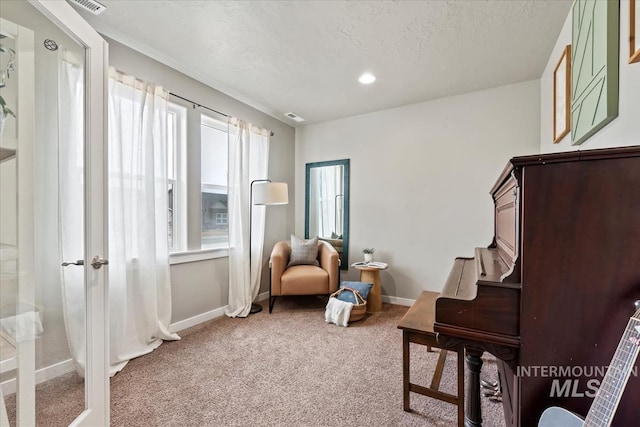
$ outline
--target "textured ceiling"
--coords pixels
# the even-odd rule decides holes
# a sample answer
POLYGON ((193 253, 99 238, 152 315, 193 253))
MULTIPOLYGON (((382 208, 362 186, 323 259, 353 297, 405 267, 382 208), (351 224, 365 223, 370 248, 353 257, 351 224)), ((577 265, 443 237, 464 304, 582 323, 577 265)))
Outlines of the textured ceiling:
POLYGON ((100 16, 82 14, 98 31, 294 126, 284 113, 291 111, 306 119, 306 123, 322 121, 539 78, 571 6, 571 0, 371 1, 263 1, 99 0, 108 7, 100 16), (368 87, 357 84, 357 77, 364 71, 374 72, 378 80, 368 87))

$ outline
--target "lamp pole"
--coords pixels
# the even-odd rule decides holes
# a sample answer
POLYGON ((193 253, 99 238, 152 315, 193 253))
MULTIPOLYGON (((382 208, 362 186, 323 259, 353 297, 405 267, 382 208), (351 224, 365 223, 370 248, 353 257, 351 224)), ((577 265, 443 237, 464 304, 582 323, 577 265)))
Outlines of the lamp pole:
MULTIPOLYGON (((269 179, 260 179, 256 180, 253 180, 250 185, 250 205, 249 238, 249 259, 250 273, 249 278, 251 287, 252 273, 252 252, 251 248, 252 244, 252 224, 253 200, 253 187, 254 183, 261 182, 273 182, 269 179)), ((252 302, 250 312, 250 314, 254 314, 262 311, 262 305, 252 302)), ((260 278, 257 279, 260 280, 260 278)))

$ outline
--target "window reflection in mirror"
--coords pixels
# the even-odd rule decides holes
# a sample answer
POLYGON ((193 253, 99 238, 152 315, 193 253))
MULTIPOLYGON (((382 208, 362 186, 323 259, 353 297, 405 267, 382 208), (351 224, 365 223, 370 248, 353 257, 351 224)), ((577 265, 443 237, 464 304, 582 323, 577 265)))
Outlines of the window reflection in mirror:
POLYGON ((349 217, 348 213, 349 199, 349 159, 310 163, 306 164, 305 238, 311 238, 317 236, 321 239, 331 243, 340 255, 341 269, 348 270, 348 229, 349 217))

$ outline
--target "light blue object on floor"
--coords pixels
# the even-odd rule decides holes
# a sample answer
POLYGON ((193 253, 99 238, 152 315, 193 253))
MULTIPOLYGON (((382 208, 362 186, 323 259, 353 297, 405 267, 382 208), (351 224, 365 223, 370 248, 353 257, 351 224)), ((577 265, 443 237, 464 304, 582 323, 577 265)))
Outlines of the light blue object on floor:
MULTIPOLYGON (((366 300, 367 300, 371 289, 374 285, 372 283, 353 281, 342 281, 340 285, 340 289, 345 288, 350 288, 355 290, 366 300)), ((350 302, 354 304, 358 304, 352 292, 341 292, 337 298, 343 301, 350 302)))

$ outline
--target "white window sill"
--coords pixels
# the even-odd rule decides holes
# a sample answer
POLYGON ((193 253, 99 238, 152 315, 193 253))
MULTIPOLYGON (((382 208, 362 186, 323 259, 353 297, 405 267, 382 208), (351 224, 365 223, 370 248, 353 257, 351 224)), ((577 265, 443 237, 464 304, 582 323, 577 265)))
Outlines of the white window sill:
POLYGON ((170 265, 201 261, 214 259, 228 257, 229 250, 226 248, 218 248, 187 251, 169 253, 169 263, 170 265))

